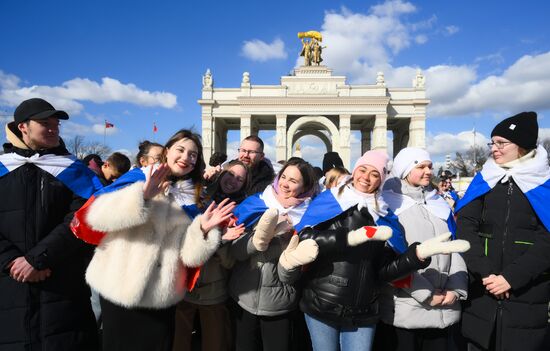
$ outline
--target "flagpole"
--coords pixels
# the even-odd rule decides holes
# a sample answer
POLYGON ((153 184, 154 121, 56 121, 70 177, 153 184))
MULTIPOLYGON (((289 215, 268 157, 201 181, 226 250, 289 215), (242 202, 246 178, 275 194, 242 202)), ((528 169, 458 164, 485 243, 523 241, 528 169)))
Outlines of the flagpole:
POLYGON ((476 145, 476 134, 475 123, 474 121, 473 136, 474 152, 473 152, 474 170, 474 174, 476 169, 477 164, 476 145))
POLYGON ((106 146, 106 134, 107 124, 107 120, 105 120, 104 123, 104 146, 106 146))

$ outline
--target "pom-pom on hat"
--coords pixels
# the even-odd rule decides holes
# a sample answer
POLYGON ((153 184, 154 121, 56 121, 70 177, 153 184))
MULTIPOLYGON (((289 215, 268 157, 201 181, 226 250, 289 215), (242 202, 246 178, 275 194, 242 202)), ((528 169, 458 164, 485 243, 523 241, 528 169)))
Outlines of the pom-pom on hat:
POLYGON ((411 170, 419 164, 425 161, 431 161, 430 154, 425 150, 420 148, 412 147, 408 147, 401 150, 395 157, 393 163, 392 172, 391 170, 392 175, 400 179, 404 179, 410 172, 411 170))
POLYGON ((385 151, 377 150, 370 150, 366 152, 357 160, 354 166, 352 174, 354 174, 358 167, 362 166, 369 165, 375 168, 379 172, 381 177, 381 181, 383 182, 386 176, 386 170, 388 160, 388 156, 385 151))
POLYGON ((534 112, 523 112, 505 119, 497 124, 491 133, 491 137, 496 136, 502 137, 512 142, 522 148, 528 150, 536 149, 536 144, 538 137, 538 131, 537 114, 534 112))

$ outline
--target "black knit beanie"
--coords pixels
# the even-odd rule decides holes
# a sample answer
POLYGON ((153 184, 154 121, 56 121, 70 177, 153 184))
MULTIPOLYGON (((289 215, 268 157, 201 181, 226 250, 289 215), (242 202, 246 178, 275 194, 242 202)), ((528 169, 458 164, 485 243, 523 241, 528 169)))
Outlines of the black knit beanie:
POLYGON ((495 127, 491 133, 491 137, 498 136, 505 138, 522 148, 529 151, 536 148, 536 145, 538 137, 538 131, 537 114, 534 112, 523 112, 505 119, 495 126, 495 127))
POLYGON ((326 152, 323 158, 323 174, 327 172, 333 168, 338 167, 344 167, 343 162, 338 153, 336 152, 326 152))

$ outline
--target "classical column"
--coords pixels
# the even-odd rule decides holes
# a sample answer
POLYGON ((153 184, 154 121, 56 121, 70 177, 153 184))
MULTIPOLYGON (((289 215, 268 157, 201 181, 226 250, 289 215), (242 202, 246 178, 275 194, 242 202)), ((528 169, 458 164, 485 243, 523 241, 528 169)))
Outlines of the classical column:
POLYGON ((361 130, 361 154, 362 154, 371 149, 371 130, 367 129, 363 130, 361 130))
POLYGON ((340 150, 338 151, 343 161, 344 165, 347 169, 350 169, 351 147, 350 143, 351 125, 351 115, 339 115, 340 145, 340 150))
POLYGON ((240 139, 239 143, 245 138, 251 135, 251 115, 241 115, 240 122, 240 139))
POLYGON ((221 133, 221 139, 220 137, 221 142, 221 145, 219 146, 219 150, 224 153, 227 154, 227 130, 225 127, 221 133))
POLYGON ((387 150, 387 114, 377 114, 375 117, 375 122, 373 132, 373 142, 372 149, 380 149, 387 150))
POLYGON ((400 127, 402 128, 394 129, 393 132, 393 157, 399 153, 402 149, 408 146, 409 134, 407 127, 400 127))
POLYGON ((259 134, 260 128, 258 123, 256 119, 251 119, 251 135, 255 135, 257 136, 259 134))
POLYGON ((272 161, 286 160, 287 152, 287 115, 276 115, 276 160, 272 161))
POLYGON ((214 152, 213 137, 215 135, 215 131, 213 128, 214 124, 211 116, 203 116, 202 121, 202 136, 203 156, 206 163, 208 163, 208 161, 213 152, 214 152))
POLYGON ((411 119, 409 126, 409 146, 424 148, 426 147, 425 139, 426 115, 414 115, 411 119))

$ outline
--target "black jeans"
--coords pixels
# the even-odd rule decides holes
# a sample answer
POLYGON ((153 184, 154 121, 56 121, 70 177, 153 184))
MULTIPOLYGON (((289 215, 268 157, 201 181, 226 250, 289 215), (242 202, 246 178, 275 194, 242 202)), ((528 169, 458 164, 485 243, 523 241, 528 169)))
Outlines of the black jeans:
POLYGON ((236 334, 235 336, 236 350, 241 351, 256 351, 260 350, 267 351, 288 351, 291 332, 291 313, 273 317, 259 316, 250 313, 239 307, 234 308, 236 334))
POLYGON ((175 319, 175 306, 163 309, 127 308, 117 305, 107 300, 100 296, 100 302, 102 311, 103 323, 103 351, 171 351, 174 337, 175 319))
POLYGON ((434 328, 418 329, 409 329, 399 328, 383 323, 379 323, 377 329, 374 350, 379 351, 438 351, 447 350, 450 335, 449 328, 441 329, 434 328))

